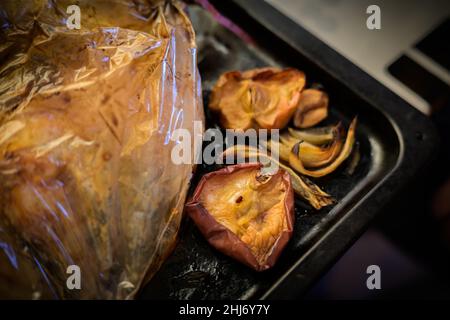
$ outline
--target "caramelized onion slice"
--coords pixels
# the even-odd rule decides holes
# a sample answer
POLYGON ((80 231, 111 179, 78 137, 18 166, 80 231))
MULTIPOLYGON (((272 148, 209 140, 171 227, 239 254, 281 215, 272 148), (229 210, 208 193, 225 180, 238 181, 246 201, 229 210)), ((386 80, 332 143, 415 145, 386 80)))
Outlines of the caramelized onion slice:
POLYGON ((333 162, 340 153, 344 144, 343 140, 339 137, 334 140, 329 146, 319 147, 306 142, 301 142, 298 144, 299 150, 298 154, 301 160, 305 167, 310 168, 316 168, 325 166, 333 162))
POLYGON ((321 145, 326 144, 332 141, 335 136, 335 131, 341 130, 342 125, 340 122, 336 125, 323 127, 312 128, 301 130, 297 130, 290 127, 288 128, 288 132, 290 136, 298 140, 302 140, 315 145, 321 145))
MULTIPOLYGON (((316 168, 325 166, 334 161, 341 151, 344 144, 343 135, 343 127, 339 124, 333 128, 333 133, 332 131, 333 138, 327 145, 318 146, 305 141, 300 141, 290 135, 280 137, 283 146, 283 151, 292 149, 294 145, 298 144, 299 151, 297 152, 298 156, 305 167, 310 168, 316 168)), ((282 159, 289 162, 289 159, 282 159)), ((287 155, 283 154, 283 158, 287 155)))
POLYGON ((262 165, 257 163, 248 163, 231 166, 205 175, 198 185, 191 201, 186 204, 186 210, 210 244, 219 250, 258 271, 266 270, 274 265, 278 257, 292 235, 294 217, 293 210, 294 203, 293 192, 289 176, 283 169, 272 175, 262 175, 261 170, 262 165))
POLYGON ((315 170, 308 170, 305 166, 301 159, 300 153, 301 151, 301 142, 294 145, 289 156, 289 164, 298 172, 305 175, 313 177, 321 177, 326 175, 334 171, 351 153, 355 140, 355 133, 357 122, 357 118, 354 118, 349 127, 347 134, 346 140, 342 149, 338 156, 330 163, 326 166, 322 168, 315 170))
POLYGON ((230 147, 218 156, 223 158, 229 154, 233 154, 244 159, 248 159, 252 157, 261 161, 274 163, 287 172, 290 176, 293 188, 296 194, 297 194, 304 199, 313 207, 317 210, 334 203, 335 201, 332 196, 323 191, 316 185, 305 177, 301 177, 297 174, 288 166, 287 166, 268 155, 253 147, 239 145, 237 146, 230 147))
POLYGON ((301 93, 299 103, 296 111, 294 117, 294 125, 299 128, 307 128, 311 127, 315 125, 327 117, 328 113, 328 103, 329 101, 328 96, 325 92, 315 89, 306 89, 301 93))

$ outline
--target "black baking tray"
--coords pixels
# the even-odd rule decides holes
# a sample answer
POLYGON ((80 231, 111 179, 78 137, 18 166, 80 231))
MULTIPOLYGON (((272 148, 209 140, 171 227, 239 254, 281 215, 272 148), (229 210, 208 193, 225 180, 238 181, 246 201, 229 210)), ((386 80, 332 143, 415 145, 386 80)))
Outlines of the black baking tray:
MULTIPOLYGON (((253 39, 254 44, 250 44, 234 33, 218 24, 209 13, 197 6, 189 6, 188 11, 197 34, 198 44, 198 63, 202 79, 205 107, 212 86, 221 73, 231 70, 241 70, 264 66, 291 66, 306 72, 308 85, 321 85, 330 97, 330 122, 342 121, 347 126, 354 115, 358 115, 357 139, 361 156, 359 164, 352 176, 346 172, 345 166, 328 177, 314 180, 318 185, 336 198, 338 202, 333 206, 316 211, 300 199, 296 199, 295 214, 296 221, 293 236, 276 265, 270 270, 258 273, 216 251, 209 245, 189 219, 183 221, 177 246, 155 277, 144 287, 138 298, 143 299, 236 299, 293 298, 301 296, 311 285, 361 234, 384 205, 430 161, 437 145, 437 137, 430 121, 416 110, 301 27, 287 18, 263 1, 255 0, 235 0, 231 1, 212 1, 219 11, 232 20, 253 39)), ((205 166, 199 166, 193 185, 200 176, 213 168, 205 166)), ((215 125, 214 119, 207 113, 207 128, 215 125)))

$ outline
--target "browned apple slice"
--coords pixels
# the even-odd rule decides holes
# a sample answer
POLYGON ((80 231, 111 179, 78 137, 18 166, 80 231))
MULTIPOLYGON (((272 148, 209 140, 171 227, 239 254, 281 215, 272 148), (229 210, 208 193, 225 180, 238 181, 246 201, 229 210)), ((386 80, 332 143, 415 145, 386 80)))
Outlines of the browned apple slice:
POLYGON ((195 191, 191 201, 186 204, 186 210, 210 244, 220 251, 258 271, 265 270, 273 266, 292 234, 294 217, 293 211, 294 197, 289 174, 281 169, 271 175, 266 175, 261 172, 262 165, 258 163, 248 163, 229 166, 203 176, 195 191))
POLYGON ((286 126, 295 112, 299 101, 300 93, 305 84, 305 76, 303 72, 292 68, 285 69, 271 68, 263 68, 249 70, 242 73, 237 71, 229 72, 222 75, 212 90, 209 108, 219 114, 222 127, 230 129, 238 129, 245 130, 251 128, 280 129, 286 126))

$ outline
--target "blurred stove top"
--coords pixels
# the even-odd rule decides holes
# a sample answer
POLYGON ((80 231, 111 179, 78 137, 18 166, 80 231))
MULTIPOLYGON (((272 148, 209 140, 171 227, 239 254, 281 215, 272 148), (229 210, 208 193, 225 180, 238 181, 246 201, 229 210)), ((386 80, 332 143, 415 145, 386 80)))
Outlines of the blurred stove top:
POLYGON ((450 74, 449 70, 450 48, 450 25, 449 21, 450 9, 450 0, 380 0, 376 2, 367 0, 265 0, 281 12, 306 29, 376 79, 421 111, 428 114, 450 102, 450 74), (369 16, 366 12, 367 7, 373 4, 379 5, 381 13, 381 30, 369 30, 366 25, 366 21, 369 16))

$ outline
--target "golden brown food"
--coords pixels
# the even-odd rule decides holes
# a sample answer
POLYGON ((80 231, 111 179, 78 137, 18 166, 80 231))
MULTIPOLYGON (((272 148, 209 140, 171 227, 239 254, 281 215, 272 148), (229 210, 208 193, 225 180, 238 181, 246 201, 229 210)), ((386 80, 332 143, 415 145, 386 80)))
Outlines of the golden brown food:
POLYGON ((300 93, 305 84, 305 77, 304 73, 295 69, 262 68, 260 69, 249 70, 242 73, 237 71, 229 72, 222 75, 212 90, 209 107, 213 111, 219 113, 222 127, 230 129, 238 129, 245 130, 251 128, 280 129, 287 125, 295 111, 299 101, 300 93))
POLYGON ((174 246, 193 165, 176 165, 171 159, 171 151, 176 142, 170 139, 173 129, 184 128, 193 132, 194 122, 203 118, 198 75, 195 63, 195 39, 191 24, 179 3, 167 1, 77 1, 81 14, 81 30, 68 30, 66 8, 71 2, 38 0, 34 1, 7 1, 1 4, 0 19, 2 31, 0 91, 0 243, 6 243, 11 254, 0 262, 14 266, 21 259, 17 269, 0 265, 0 283, 8 283, 10 291, 4 293, 17 298, 132 298, 142 284, 154 274, 174 246), (78 265, 82 274, 81 290, 69 290, 66 285, 69 265, 78 265), (31 278, 26 287, 23 272, 31 278))
POLYGON ((295 112, 293 121, 295 126, 299 128, 308 128, 313 126, 317 124, 326 118, 328 114, 328 105, 329 101, 328 96, 325 92, 315 89, 306 89, 301 93, 298 106, 295 112))
POLYGON ((289 163, 291 167, 301 174, 312 177, 322 177, 329 174, 335 170, 346 160, 353 150, 353 146, 355 141, 355 133, 357 122, 357 118, 354 118, 350 125, 345 142, 340 151, 338 155, 334 155, 332 161, 327 161, 326 165, 315 170, 311 170, 305 167, 305 164, 303 158, 300 153, 305 150, 302 146, 303 142, 299 142, 294 145, 289 155, 289 163))
POLYGON ((293 192, 288 174, 282 169, 271 175, 263 175, 260 170, 263 165, 256 163, 249 163, 230 166, 203 176, 195 191, 192 200, 186 204, 186 210, 210 244, 222 252, 259 271, 265 270, 273 266, 292 234, 294 218, 293 211, 293 192))
POLYGON ((286 171, 290 176, 292 185, 295 193, 310 203, 310 205, 316 209, 320 209, 323 207, 333 204, 334 200, 331 196, 322 190, 315 184, 305 177, 301 177, 292 169, 288 166, 278 161, 274 158, 256 148, 248 146, 237 145, 227 148, 219 157, 224 158, 233 153, 237 157, 248 160, 251 159, 255 161, 263 162, 268 164, 272 163, 286 171))
POLYGON ((332 140, 322 145, 316 145, 307 141, 300 140, 290 135, 290 134, 281 136, 281 144, 283 149, 282 160, 289 162, 290 150, 292 150, 293 146, 298 144, 299 149, 297 153, 299 158, 304 166, 308 168, 316 168, 325 166, 334 161, 339 154, 340 154, 344 144, 343 134, 344 135, 342 124, 337 124, 332 131, 332 140), (286 159, 286 150, 289 150, 289 152, 286 159))
POLYGON ((337 129, 338 131, 340 126, 341 128, 341 123, 336 124, 338 125, 334 125, 323 127, 317 127, 300 130, 297 130, 290 127, 288 128, 288 132, 291 137, 300 140, 316 145, 321 145, 326 144, 330 142, 335 138, 337 129))

